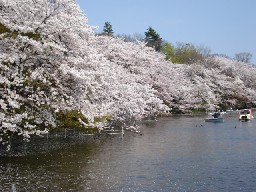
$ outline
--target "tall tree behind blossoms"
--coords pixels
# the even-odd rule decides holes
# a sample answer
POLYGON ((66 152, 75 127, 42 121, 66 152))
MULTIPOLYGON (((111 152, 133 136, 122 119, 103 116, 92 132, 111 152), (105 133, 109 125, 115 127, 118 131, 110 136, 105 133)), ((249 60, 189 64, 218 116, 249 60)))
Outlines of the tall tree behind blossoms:
POLYGON ((95 121, 95 117, 112 116, 113 120, 124 122, 131 119, 139 119, 144 116, 165 108, 162 101, 155 96, 154 91, 150 86, 138 83, 133 79, 133 75, 128 73, 121 67, 109 61, 94 48, 95 38, 92 27, 87 24, 87 18, 73 0, 58 0, 54 1, 38 0, 25 0, 19 1, 1 0, 0 37, 1 48, 0 63, 0 87, 1 91, 0 106, 0 119, 1 123, 0 136, 0 143, 7 144, 11 137, 19 135, 28 141, 31 134, 40 135, 46 133, 48 129, 56 126, 55 116, 58 111, 67 110, 76 110, 83 115, 84 119, 78 119, 83 126, 92 125, 101 129, 105 126, 106 121, 95 121))
POLYGON ((162 39, 158 33, 151 27, 149 27, 145 33, 145 42, 148 44, 146 45, 153 48, 157 51, 160 51, 162 42, 162 39))
POLYGON ((114 34, 114 32, 112 26, 110 22, 105 22, 103 29, 102 35, 103 34, 104 35, 113 36, 114 34))

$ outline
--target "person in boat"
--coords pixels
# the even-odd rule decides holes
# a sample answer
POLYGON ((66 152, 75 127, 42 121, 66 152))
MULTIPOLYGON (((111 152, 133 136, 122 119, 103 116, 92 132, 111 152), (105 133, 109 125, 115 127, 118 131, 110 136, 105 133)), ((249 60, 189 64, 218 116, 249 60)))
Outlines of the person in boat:
POLYGON ((221 115, 220 114, 219 112, 215 112, 212 116, 214 117, 212 118, 217 118, 221 115))

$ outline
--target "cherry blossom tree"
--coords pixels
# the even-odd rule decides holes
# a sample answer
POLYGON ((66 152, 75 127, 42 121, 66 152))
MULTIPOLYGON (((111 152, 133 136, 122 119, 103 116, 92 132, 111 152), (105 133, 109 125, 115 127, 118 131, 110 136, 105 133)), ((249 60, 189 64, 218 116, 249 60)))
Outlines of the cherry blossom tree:
POLYGON ((106 126, 107 121, 96 121, 95 118, 111 116, 113 120, 123 122, 132 119, 136 120, 164 109, 163 102, 154 95, 155 90, 148 85, 136 82, 133 75, 127 72, 124 68, 109 61, 95 48, 96 37, 91 26, 87 25, 87 18, 73 0, 58 0, 54 1, 38 0, 9 1, 1 0, 0 5, 2 10, 0 22, 1 26, 1 55, 0 59, 1 75, 1 98, 0 103, 1 107, 0 116, 1 124, 0 137, 2 144, 6 144, 13 135, 21 135, 24 139, 28 140, 31 134, 41 135, 56 126, 56 113, 65 110, 78 110, 85 118, 77 120, 85 127, 92 126, 101 130, 106 126))
POLYGON ((0 22, 0 143, 10 149, 12 137, 20 137, 27 141, 33 135, 42 135, 61 126, 66 126, 61 124, 60 114, 64 114, 75 111, 75 122, 86 131, 91 126, 99 132, 113 124, 124 126, 128 129, 136 122, 148 116, 155 116, 172 108, 184 112, 188 112, 196 108, 207 110, 213 110, 220 107, 224 103, 228 105, 235 105, 242 101, 256 104, 256 70, 254 66, 221 57, 209 57, 203 62, 192 64, 175 64, 165 60, 165 55, 156 51, 150 47, 146 46, 145 42, 127 42, 123 39, 109 36, 97 36, 94 32, 94 27, 89 25, 87 17, 80 9, 74 0, 22 0, 18 1, 10 0, 0 0, 1 15, 0 22))
POLYGON ((56 126, 55 119, 55 114, 60 110, 67 110, 79 107, 76 100, 77 96, 81 90, 80 85, 75 83, 76 78, 63 72, 63 66, 68 66, 73 67, 85 62, 85 57, 93 57, 93 52, 89 56, 85 55, 91 52, 88 43, 89 37, 93 35, 92 27, 87 24, 87 19, 74 1, 70 0, 51 1, 39 0, 9 1, 2 0, 0 3, 1 11, 1 55, 0 59, 1 71, 1 109, 0 113, 1 121, 0 139, 4 144, 8 142, 13 135, 20 135, 29 140, 31 134, 35 134, 40 135, 47 132, 49 128, 56 126))

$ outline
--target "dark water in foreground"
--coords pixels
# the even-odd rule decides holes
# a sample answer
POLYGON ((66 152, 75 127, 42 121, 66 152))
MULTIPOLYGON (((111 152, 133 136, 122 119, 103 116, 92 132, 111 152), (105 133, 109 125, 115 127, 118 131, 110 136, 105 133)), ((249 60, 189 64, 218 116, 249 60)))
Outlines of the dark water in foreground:
POLYGON ((98 140, 89 144, 81 144, 64 149, 39 155, 32 155, 25 157, 0 157, 0 191, 76 191, 81 192, 86 191, 99 192, 103 191, 108 192, 153 191, 157 192, 182 191, 192 191, 212 192, 227 191, 234 192, 238 191, 249 192, 256 191, 256 118, 251 122, 239 122, 236 114, 225 114, 225 123, 207 123, 203 121, 204 116, 184 116, 165 118, 154 121, 147 121, 142 127, 144 135, 125 134, 123 139, 119 136, 111 137, 105 140, 98 140))

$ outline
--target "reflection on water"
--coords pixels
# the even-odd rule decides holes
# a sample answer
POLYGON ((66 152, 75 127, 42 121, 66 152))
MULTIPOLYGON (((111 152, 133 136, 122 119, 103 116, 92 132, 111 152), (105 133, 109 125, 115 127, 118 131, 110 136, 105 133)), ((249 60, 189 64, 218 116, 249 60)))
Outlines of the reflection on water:
POLYGON ((1 157, 0 164, 0 191, 90 191, 94 192, 101 191, 122 192, 139 191, 242 191, 256 191, 256 186, 255 182, 256 178, 256 154, 255 150, 256 142, 256 131, 255 120, 250 122, 239 122, 236 114, 232 115, 226 114, 224 123, 205 123, 202 116, 180 116, 160 119, 157 121, 147 121, 142 124, 142 130, 145 135, 134 135, 130 133, 125 134, 123 139, 119 136, 110 137, 105 140, 98 140, 89 144, 81 144, 45 154, 24 157, 6 158, 1 157))

